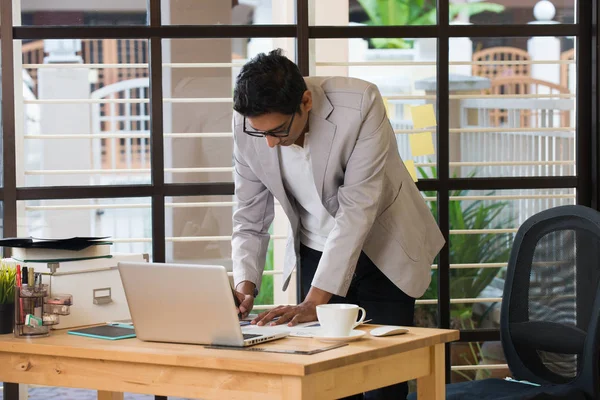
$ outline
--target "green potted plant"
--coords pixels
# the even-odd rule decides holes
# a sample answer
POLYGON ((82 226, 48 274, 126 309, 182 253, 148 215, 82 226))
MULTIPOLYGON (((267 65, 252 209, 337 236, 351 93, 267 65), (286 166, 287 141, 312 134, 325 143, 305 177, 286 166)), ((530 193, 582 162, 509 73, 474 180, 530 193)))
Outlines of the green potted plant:
POLYGON ((16 268, 2 264, 0 268, 0 334, 12 333, 14 322, 14 300, 15 294, 14 294, 16 282, 16 268))

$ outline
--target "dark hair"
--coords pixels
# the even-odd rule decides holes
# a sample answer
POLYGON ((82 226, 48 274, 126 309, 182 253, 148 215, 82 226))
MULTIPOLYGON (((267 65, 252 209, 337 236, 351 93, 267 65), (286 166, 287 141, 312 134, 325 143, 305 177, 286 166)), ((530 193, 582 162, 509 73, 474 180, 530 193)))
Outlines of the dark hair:
POLYGON ((281 49, 272 50, 269 54, 260 53, 244 65, 236 79, 233 98, 233 109, 246 117, 252 117, 272 112, 276 112, 288 115, 294 114, 300 110, 300 104, 303 93, 308 89, 297 65, 284 56, 281 49))

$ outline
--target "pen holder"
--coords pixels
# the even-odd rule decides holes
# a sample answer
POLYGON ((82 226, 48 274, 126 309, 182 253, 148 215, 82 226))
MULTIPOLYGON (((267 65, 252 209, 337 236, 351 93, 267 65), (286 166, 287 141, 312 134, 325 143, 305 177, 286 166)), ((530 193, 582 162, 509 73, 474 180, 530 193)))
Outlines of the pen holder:
POLYGON ((19 338, 24 337, 44 337, 49 335, 49 325, 43 322, 45 304, 44 299, 47 295, 48 291, 48 285, 32 286, 27 286, 23 285, 22 287, 15 287, 15 321, 14 336, 19 338))

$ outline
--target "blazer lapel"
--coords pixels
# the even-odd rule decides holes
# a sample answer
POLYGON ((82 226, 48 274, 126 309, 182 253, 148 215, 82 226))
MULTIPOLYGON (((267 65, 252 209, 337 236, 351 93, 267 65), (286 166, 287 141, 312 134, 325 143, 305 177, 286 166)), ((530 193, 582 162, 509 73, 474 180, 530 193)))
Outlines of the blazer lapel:
POLYGON ((333 110, 333 107, 320 86, 314 85, 309 85, 312 94, 313 102, 313 107, 309 116, 309 130, 310 134, 308 139, 310 156, 312 165, 312 170, 315 183, 319 196, 322 201, 324 181, 328 162, 336 131, 336 125, 326 119, 333 110))
POLYGON ((253 140, 257 154, 259 155, 259 159, 265 175, 268 179, 268 188, 271 192, 279 201, 287 215, 291 215, 293 211, 291 204, 286 191, 284 187, 280 167, 280 163, 279 152, 277 148, 269 148, 266 144, 264 139, 253 140))

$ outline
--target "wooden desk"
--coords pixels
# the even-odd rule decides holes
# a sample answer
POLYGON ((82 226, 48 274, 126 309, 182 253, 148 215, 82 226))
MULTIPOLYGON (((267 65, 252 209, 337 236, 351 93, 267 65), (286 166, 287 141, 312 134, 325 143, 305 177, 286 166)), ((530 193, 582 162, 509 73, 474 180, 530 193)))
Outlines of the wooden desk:
MULTIPOLYGON (((445 400, 445 372, 444 343, 459 339, 459 331, 417 328, 412 328, 408 334, 383 338, 374 338, 367 333, 362 339, 340 348, 313 355, 298 355, 207 349, 202 346, 143 342, 137 339, 130 339, 113 342, 69 335, 59 331, 47 338, 29 339, 17 339, 10 335, 0 335, 0 380, 5 382, 94 389, 99 391, 98 398, 104 400, 122 399, 125 392, 209 399, 291 399, 333 399, 417 378, 419 399, 445 400)), ((286 338, 260 346, 276 346, 280 348, 293 349, 327 345, 306 338, 286 338)), ((363 326, 367 331, 374 326, 363 326)), ((4 400, 16 400, 9 396, 4 400)))

